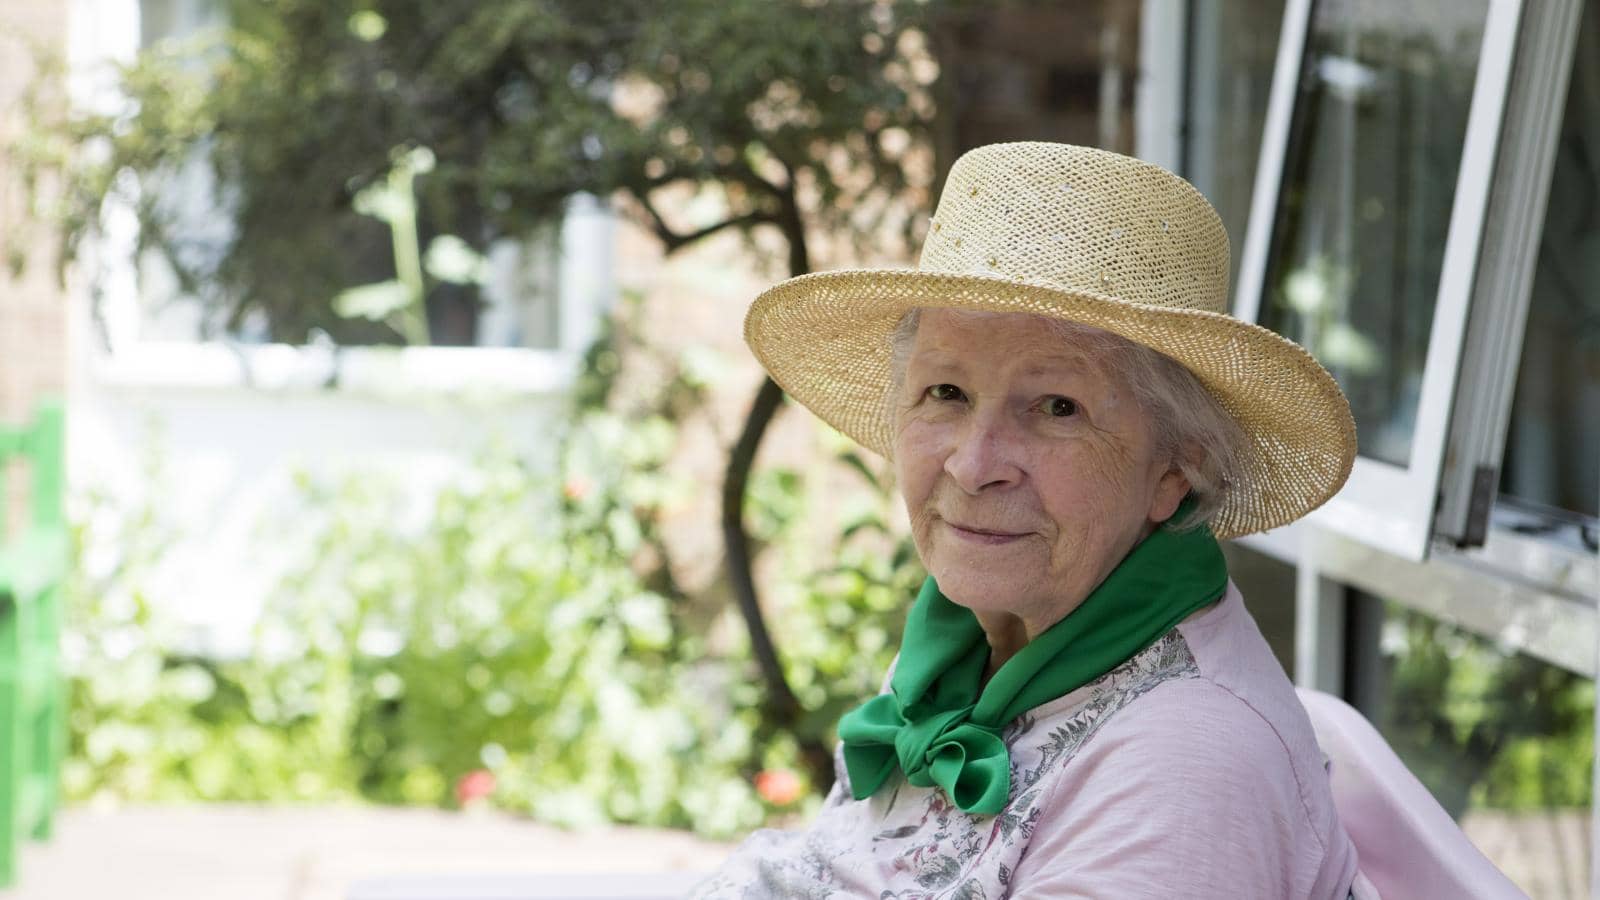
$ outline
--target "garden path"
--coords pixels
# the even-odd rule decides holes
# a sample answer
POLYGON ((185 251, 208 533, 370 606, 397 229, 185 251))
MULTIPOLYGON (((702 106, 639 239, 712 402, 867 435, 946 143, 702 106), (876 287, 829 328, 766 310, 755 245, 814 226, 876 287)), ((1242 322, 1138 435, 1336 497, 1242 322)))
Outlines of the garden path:
POLYGON ((162 808, 131 808, 108 812, 71 808, 58 817, 56 834, 48 843, 28 845, 21 856, 19 886, 0 893, 1 900, 343 900, 350 885, 362 879, 403 874, 680 872, 712 870, 731 848, 681 832, 619 827, 570 832, 491 811, 462 813, 406 808, 258 808, 231 805, 162 808))

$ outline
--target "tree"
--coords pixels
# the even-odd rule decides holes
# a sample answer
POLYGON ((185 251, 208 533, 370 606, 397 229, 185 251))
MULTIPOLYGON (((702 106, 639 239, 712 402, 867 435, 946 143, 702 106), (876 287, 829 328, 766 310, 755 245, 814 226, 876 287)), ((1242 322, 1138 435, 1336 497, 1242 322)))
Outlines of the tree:
MULTIPOLYGON (((425 4, 392 0, 224 0, 227 26, 206 38, 154 46, 123 74, 126 109, 68 122, 55 143, 35 145, 34 162, 72 171, 61 215, 68 253, 98 227, 108 197, 130 198, 139 214, 141 249, 158 252, 225 333, 258 315, 274 339, 300 343, 316 328, 342 341, 401 341, 429 331, 436 343, 471 343, 479 298, 472 280, 408 275, 389 245, 397 238, 360 201, 400 175, 415 197, 415 225, 422 246, 448 234, 481 254, 497 239, 524 237, 559 216, 563 203, 578 191, 612 198, 673 252, 723 230, 781 235, 789 274, 810 272, 816 234, 846 235, 859 245, 881 234, 887 222, 907 233, 921 222, 906 211, 926 207, 933 188, 927 136, 933 111, 929 87, 938 73, 922 41, 932 4, 891 0, 673 0, 455 0, 425 4), (411 284, 426 306, 426 330, 392 316, 353 317, 334 300, 348 290, 387 279, 411 284), (226 235, 193 233, 163 186, 202 165, 231 226, 226 235), (683 187, 718 195, 726 213, 712 222, 686 223, 661 197, 683 187), (430 166, 415 167, 422 149, 430 166)), ((730 576, 778 722, 793 724, 801 713, 760 614, 743 517, 744 494, 758 445, 783 396, 770 378, 762 384, 728 458, 721 521, 730 576)))

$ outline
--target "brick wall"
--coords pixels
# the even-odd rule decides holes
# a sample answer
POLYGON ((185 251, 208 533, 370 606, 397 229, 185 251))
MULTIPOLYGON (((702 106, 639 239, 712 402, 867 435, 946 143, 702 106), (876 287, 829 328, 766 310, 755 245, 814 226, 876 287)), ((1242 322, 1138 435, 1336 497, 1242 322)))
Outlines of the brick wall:
MULTIPOLYGON (((57 282, 50 230, 28 216, 26 198, 9 148, 27 125, 20 103, 37 75, 37 50, 65 54, 67 27, 67 0, 0 0, 0 420, 17 423, 29 414, 39 397, 64 395, 67 381, 66 295, 57 282), (8 260, 18 250, 25 256, 28 265, 20 275, 14 275, 8 260)), ((12 469, 11 490, 0 501, 0 527, 16 519, 24 492, 20 472, 12 469)))

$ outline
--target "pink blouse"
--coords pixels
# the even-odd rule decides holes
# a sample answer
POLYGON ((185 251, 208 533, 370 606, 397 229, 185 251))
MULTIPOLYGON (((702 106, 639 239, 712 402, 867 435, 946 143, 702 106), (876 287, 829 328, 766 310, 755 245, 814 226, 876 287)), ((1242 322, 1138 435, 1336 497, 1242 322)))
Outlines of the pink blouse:
POLYGON ((1160 640, 1100 679, 1020 716, 1002 735, 1010 750, 1013 782, 1007 807, 997 816, 973 816, 954 807, 941 791, 892 780, 867 800, 853 801, 841 775, 815 822, 804 832, 757 831, 691 897, 1058 898, 1347 898, 1356 874, 1356 853, 1334 810, 1325 765, 1306 714, 1233 585, 1220 602, 1197 613, 1160 640))

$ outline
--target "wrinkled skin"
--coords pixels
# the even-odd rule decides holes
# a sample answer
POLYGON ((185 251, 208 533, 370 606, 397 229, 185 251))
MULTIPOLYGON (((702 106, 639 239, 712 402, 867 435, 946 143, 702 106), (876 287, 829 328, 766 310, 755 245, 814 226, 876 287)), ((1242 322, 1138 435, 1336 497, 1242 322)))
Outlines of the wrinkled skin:
POLYGON ((1115 381, 1090 354, 1065 345, 1046 320, 1031 315, 924 309, 896 402, 895 468, 920 557, 947 597, 975 612, 991 643, 991 672, 1025 643, 1074 610, 1139 541, 1174 513, 1190 486, 1168 459, 1155 459, 1148 418, 1127 387, 1115 381))

